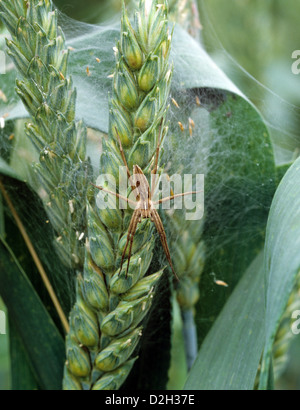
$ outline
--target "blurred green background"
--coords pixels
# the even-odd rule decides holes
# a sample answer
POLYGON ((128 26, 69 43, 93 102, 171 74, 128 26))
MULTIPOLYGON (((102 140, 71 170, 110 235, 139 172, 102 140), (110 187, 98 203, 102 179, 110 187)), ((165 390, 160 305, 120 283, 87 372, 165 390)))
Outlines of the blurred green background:
MULTIPOLYGON (((211 55, 227 74, 256 105, 261 109, 266 120, 270 122, 271 131, 276 145, 276 157, 278 162, 287 162, 297 154, 300 144, 300 75, 294 75, 291 70, 292 62, 292 51, 300 49, 300 32, 299 28, 300 0, 199 0, 200 16, 202 27, 202 42, 211 55)), ((91 23, 103 22, 112 17, 120 8, 121 0, 85 0, 84 5, 78 0, 56 0, 56 4, 62 12, 74 18, 91 23)), ((277 384, 277 389, 285 389, 296 390, 300 389, 300 335, 294 337, 291 349, 289 362, 286 370, 277 384)), ((7 336, 0 335, 0 391, 9 388, 9 357, 7 336)), ((0 311, 5 309, 0 298, 0 311)))

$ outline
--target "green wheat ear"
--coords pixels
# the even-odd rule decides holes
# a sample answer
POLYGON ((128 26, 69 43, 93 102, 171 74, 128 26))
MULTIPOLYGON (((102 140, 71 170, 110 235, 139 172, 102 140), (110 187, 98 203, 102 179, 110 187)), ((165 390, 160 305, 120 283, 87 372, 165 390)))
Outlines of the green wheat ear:
POLYGON ((273 362, 274 380, 277 381, 286 369, 288 363, 289 357, 289 352, 292 342, 294 339, 294 335, 292 332, 291 328, 295 319, 291 318, 294 312, 300 310, 300 273, 299 271, 297 278, 295 286, 291 294, 285 311, 281 319, 280 327, 278 329, 273 347, 273 362))
MULTIPOLYGON (((150 309, 156 285, 162 276, 162 271, 146 276, 153 256, 154 240, 151 220, 145 220, 139 224, 134 240, 132 255, 127 276, 127 260, 120 273, 121 256, 125 246, 132 211, 125 211, 108 209, 102 210, 96 207, 96 199, 88 205, 88 238, 83 276, 79 276, 77 282, 77 300, 70 316, 70 326, 71 330, 66 342, 67 360, 65 368, 64 389, 91 389, 95 390, 118 389, 126 379, 135 361, 134 352, 142 334, 142 321, 150 309)), ((149 178, 149 169, 155 155, 160 128, 164 137, 167 131, 165 123, 172 71, 169 65, 171 38, 168 27, 166 3, 161 4, 156 0, 151 2, 140 1, 138 10, 135 14, 135 26, 130 23, 124 5, 121 24, 121 37, 115 49, 116 61, 116 68, 113 79, 112 95, 110 99, 110 123, 108 139, 104 141, 100 165, 102 173, 111 173, 119 184, 119 167, 124 166, 120 153, 118 139, 119 135, 130 170, 134 164, 138 164, 149 178)), ((100 201, 103 193, 98 193, 100 201)))
POLYGON ((178 213, 166 214, 169 216, 168 225, 170 232, 170 248, 173 254, 177 256, 174 259, 174 266, 177 274, 180 279, 176 289, 176 293, 177 301, 180 307, 183 325, 183 332, 187 365, 188 369, 190 370, 196 358, 198 351, 197 335, 195 321, 195 307, 200 297, 200 289, 199 284, 204 268, 206 256, 206 250, 205 243, 202 239, 203 223, 196 223, 186 220, 184 213, 178 213))
POLYGON ((51 0, 0 0, 0 17, 11 33, 12 40, 7 40, 8 53, 13 60, 22 78, 17 81, 16 91, 23 102, 33 121, 26 124, 25 130, 40 156, 40 162, 34 165, 39 185, 35 187, 38 192, 42 186, 47 195, 42 197, 50 221, 56 233, 55 246, 63 262, 70 266, 79 268, 83 265, 84 257, 84 243, 80 238, 81 233, 86 230, 85 201, 90 169, 89 165, 86 161, 86 129, 82 122, 75 122, 75 111, 76 91, 67 72, 69 50, 66 49, 64 35, 57 23, 57 11, 53 9, 51 0))
POLYGON ((170 21, 174 21, 179 24, 193 37, 198 40, 200 40, 201 33, 202 27, 201 25, 197 0, 169 0, 169 17, 170 21))

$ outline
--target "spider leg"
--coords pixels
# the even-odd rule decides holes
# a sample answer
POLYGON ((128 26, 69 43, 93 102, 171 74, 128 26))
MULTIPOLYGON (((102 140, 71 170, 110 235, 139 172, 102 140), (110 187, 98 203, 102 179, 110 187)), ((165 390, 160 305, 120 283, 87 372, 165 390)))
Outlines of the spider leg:
POLYGON ((176 198, 185 196, 199 193, 204 191, 194 191, 192 192, 188 192, 180 194, 178 194, 165 198, 162 199, 157 201, 153 202, 153 206, 154 205, 160 204, 165 202, 170 201, 176 198))
POLYGON ((126 168, 128 177, 131 178, 131 174, 129 169, 128 166, 124 152, 121 141, 120 136, 116 127, 115 126, 115 130, 117 135, 119 146, 120 151, 122 159, 126 168))
POLYGON ((129 245, 129 250, 127 266, 126 275, 127 279, 132 250, 133 242, 138 223, 140 222, 141 215, 141 211, 140 209, 136 209, 133 214, 130 223, 128 231, 127 239, 125 247, 122 256, 120 270, 119 275, 120 275, 123 265, 128 245, 129 245))
POLYGON ((91 185, 98 189, 102 191, 110 194, 115 196, 120 199, 125 201, 130 204, 134 206, 136 206, 136 202, 133 201, 119 194, 114 192, 93 184, 91 185))
POLYGON ((173 272, 177 280, 178 281, 180 280, 179 279, 174 269, 172 262, 170 253, 164 228, 160 217, 158 213, 155 209, 151 209, 151 218, 155 224, 157 230, 160 236, 161 242, 168 261, 173 272))
MULTIPOLYGON (((119 144, 119 147, 122 159, 127 171, 127 173, 130 183, 131 183, 132 179, 131 175, 126 159, 122 145, 119 133, 118 132, 117 128, 115 128, 115 129, 117 136, 119 144)), ((131 188, 133 192, 136 188, 136 186, 132 184, 131 184, 131 188)))
POLYGON ((158 167, 158 162, 160 149, 162 133, 162 124, 163 120, 162 119, 159 130, 158 141, 156 149, 156 156, 153 170, 151 172, 156 175, 158 167))
POLYGON ((158 141, 156 149, 156 155, 154 165, 154 167, 151 173, 154 177, 153 176, 152 181, 153 185, 151 187, 151 198, 153 197, 154 193, 154 189, 155 189, 158 166, 159 155, 161 142, 162 138, 162 130, 163 120, 162 120, 160 125, 158 137, 158 141))

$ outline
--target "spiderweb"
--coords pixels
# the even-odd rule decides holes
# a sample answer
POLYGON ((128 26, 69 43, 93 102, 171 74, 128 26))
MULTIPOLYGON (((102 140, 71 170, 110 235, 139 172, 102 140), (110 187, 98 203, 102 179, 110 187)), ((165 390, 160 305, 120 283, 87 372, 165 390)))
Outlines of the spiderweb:
MULTIPOLYGON (((171 97, 177 102, 179 108, 171 100, 168 115, 170 129, 162 151, 166 172, 184 174, 205 174, 205 216, 203 221, 198 221, 193 236, 195 241, 205 240, 207 249, 205 270, 201 282, 201 302, 198 306, 196 319, 201 340, 205 335, 239 279, 263 245, 266 222, 271 201, 280 177, 276 165, 290 162, 297 154, 300 139, 298 128, 300 121, 299 108, 283 99, 258 81, 245 70, 227 53, 214 29, 214 23, 206 7, 206 2, 202 2, 202 23, 205 28, 205 36, 213 61, 200 46, 179 27, 175 28, 172 57, 175 67, 171 97), (226 282, 230 288, 216 286, 216 279, 226 282), (260 109, 261 116, 250 100, 260 109)), ((114 70, 114 55, 113 48, 119 39, 119 17, 98 26, 77 22, 60 13, 59 20, 71 48, 70 69, 78 93, 77 104, 77 117, 84 120, 89 128, 87 150, 93 166, 95 178, 99 173, 99 159, 101 151, 101 139, 108 130, 108 97, 112 84, 111 74, 114 70)), ((7 58, 6 63, 6 74, 0 77, 0 116, 5 116, 5 126, 0 129, 0 155, 29 186, 37 186, 30 164, 38 161, 38 155, 24 133, 24 120, 26 113, 17 98, 12 86, 16 72, 7 58)), ((51 230, 47 223, 47 216, 41 212, 41 205, 26 188, 19 196, 18 187, 12 182, 10 193, 29 231, 38 231, 37 238, 34 242, 37 252, 43 255, 43 263, 62 300, 67 300, 65 310, 74 300, 74 271, 62 268, 49 241, 41 239, 43 232, 51 230), (44 219, 37 221, 42 214, 44 219), (24 207, 24 201, 30 205, 24 207)), ((173 233, 171 219, 164 215, 169 241, 175 243, 181 240, 181 232, 173 233)), ((165 264, 165 260, 158 247, 155 263, 165 264)), ((182 230, 186 229, 184 211, 177 211, 182 217, 182 230)), ((3 33, 0 39, 1 50, 4 50, 3 33)), ((43 190, 38 190, 39 197, 44 195, 43 190)))

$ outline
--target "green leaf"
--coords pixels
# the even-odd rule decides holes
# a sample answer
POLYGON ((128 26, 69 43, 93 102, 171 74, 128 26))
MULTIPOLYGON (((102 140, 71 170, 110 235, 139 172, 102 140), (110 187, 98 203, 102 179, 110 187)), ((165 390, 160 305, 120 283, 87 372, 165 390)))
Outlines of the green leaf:
POLYGON ((11 366, 11 373, 12 377, 11 384, 11 390, 22 390, 20 391, 29 390, 38 390, 38 385, 32 370, 28 356, 23 344, 23 343, 13 322, 11 321, 9 325, 10 356, 11 366))
MULTIPOLYGON (((8 308, 10 319, 21 342, 11 339, 12 353, 12 378, 15 388, 23 389, 25 381, 22 381, 22 374, 27 372, 30 376, 30 370, 27 365, 30 364, 33 375, 30 380, 36 379, 41 389, 60 389, 65 355, 65 350, 60 321, 30 254, 18 229, 9 215, 9 211, 4 202, 5 219, 2 218, 2 224, 1 228, 2 238, 6 235, 7 248, 1 247, 0 268, 0 293, 3 297, 8 308), (21 354, 23 348, 26 352, 25 359, 21 354), (45 360, 51 362, 51 366, 45 365, 45 360), (11 256, 6 250, 10 248, 11 256)), ((47 218, 40 199, 30 190, 26 184, 16 179, 12 179, 13 173, 5 163, 1 162, 2 182, 35 248, 61 303, 67 315, 69 311, 73 293, 71 287, 67 285, 69 272, 61 264, 55 256, 53 242, 54 235, 50 225, 46 223, 47 218)))
POLYGON ((65 356, 64 341, 53 322, 51 318, 14 255, 5 243, 3 239, 0 248, 0 283, 1 295, 8 309, 9 316, 21 338, 32 366, 32 369, 42 388, 46 390, 60 390, 61 386, 65 356))
POLYGON ((19 180, 19 177, 13 169, 1 158, 0 159, 0 174, 13 178, 17 180, 19 180))
POLYGON ((230 297, 206 338, 201 348, 195 363, 189 375, 185 386, 185 390, 252 390, 253 388, 263 348, 264 334, 265 297, 264 290, 263 259, 263 253, 260 253, 250 266, 230 297))
POLYGON ((266 319, 265 344, 260 383, 260 388, 265 390, 268 386, 268 379, 271 357, 272 359, 272 346, 283 314, 287 305, 289 297, 294 287, 297 275, 300 269, 300 186, 299 182, 300 178, 300 159, 298 159, 289 169, 282 180, 275 195, 271 208, 268 222, 265 252, 265 261, 266 301, 266 319))
POLYGON ((224 73, 215 63, 204 49, 183 29, 178 25, 176 25, 173 38, 171 58, 174 62, 174 68, 173 87, 184 89, 205 88, 217 89, 230 92, 238 95, 243 96, 241 92, 224 73))
MULTIPOLYGON (((28 184, 20 180, 19 176, 15 174, 14 170, 0 158, 0 177, 13 205, 16 210, 44 268, 67 317, 75 298, 74 280, 75 272, 70 268, 66 268, 61 261, 56 255, 54 244, 55 236, 52 226, 48 222, 48 218, 41 200, 28 184)), ((8 244, 21 264, 23 269, 40 297, 57 326, 61 329, 61 323, 56 311, 31 256, 17 227, 13 221, 6 203, 2 201, 6 218, 1 224, 0 232, 6 235, 5 237, 8 244)))
POLYGON ((10 67, 6 74, 0 74, 0 88, 1 92, 0 105, 0 117, 5 116, 8 120, 18 118, 22 118, 27 115, 25 109, 23 105, 20 101, 15 91, 15 83, 17 74, 15 68, 10 67))
POLYGON ((0 159, 2 159, 6 161, 9 161, 11 154, 11 153, 13 146, 13 140, 12 136, 14 136, 14 125, 15 125, 13 121, 7 121, 3 130, 0 126, 0 159))
POLYGON ((279 165, 276 168, 278 181, 280 182, 283 178, 286 173, 293 163, 294 162, 289 162, 291 163, 287 163, 279 165))
POLYGON ((251 262, 263 248, 265 236, 265 231, 269 210, 277 183, 277 178, 272 147, 268 130, 255 109, 243 99, 228 95, 222 104, 210 114, 211 141, 209 141, 209 155, 204 173, 206 178, 205 195, 206 213, 205 218, 204 235, 207 251, 206 265, 201 282, 201 298, 197 308, 199 321, 198 330, 200 342, 204 339, 205 335, 232 291, 251 262), (229 288, 225 289, 215 285, 214 279, 222 280, 229 284, 229 288), (246 133, 245 124, 248 124, 246 133))
MULTIPOLYGON (((91 23, 98 23, 101 21, 106 21, 114 15, 121 10, 122 3, 118 0, 117 1, 107 0, 86 0, 83 7, 81 0, 73 0, 70 4, 70 0, 55 0, 55 5, 60 8, 61 11, 71 17, 77 20, 84 21, 91 23), (71 3, 72 7, 70 7, 71 3)), ((130 4, 131 0, 125 0, 125 2, 130 4)))

